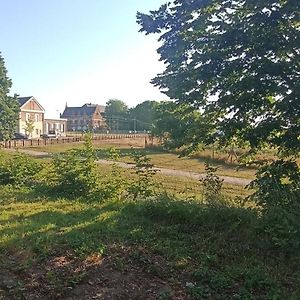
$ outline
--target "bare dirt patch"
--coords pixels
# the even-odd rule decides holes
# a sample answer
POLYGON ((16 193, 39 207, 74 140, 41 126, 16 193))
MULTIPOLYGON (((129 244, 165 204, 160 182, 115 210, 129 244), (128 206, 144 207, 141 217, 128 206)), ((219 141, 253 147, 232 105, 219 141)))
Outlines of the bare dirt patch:
POLYGON ((110 255, 92 255, 85 258, 80 258, 71 253, 65 253, 61 255, 56 255, 40 262, 34 261, 30 262, 18 254, 11 254, 1 259, 1 265, 6 267, 0 269, 0 299, 66 299, 70 300, 77 299, 189 299, 184 288, 184 282, 180 279, 182 275, 176 272, 165 259, 157 255, 153 255, 141 248, 136 249, 113 246, 107 251, 110 255))

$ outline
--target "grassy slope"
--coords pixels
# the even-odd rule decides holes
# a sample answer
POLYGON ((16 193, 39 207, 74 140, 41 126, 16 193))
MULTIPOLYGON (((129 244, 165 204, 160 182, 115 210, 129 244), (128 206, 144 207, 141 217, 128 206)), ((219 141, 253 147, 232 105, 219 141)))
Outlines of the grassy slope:
MULTIPOLYGON (((11 299, 33 294, 43 298, 52 297, 63 298, 72 294, 77 286, 79 291, 85 288, 88 283, 103 266, 99 264, 91 268, 67 268, 48 263, 63 258, 68 259, 74 264, 97 256, 107 261, 112 261, 109 271, 112 275, 121 274, 121 279, 115 285, 121 285, 128 275, 128 269, 133 274, 129 281, 141 287, 137 299, 300 299, 299 255, 287 256, 272 249, 267 236, 262 235, 255 229, 259 222, 255 211, 236 208, 208 209, 194 202, 164 200, 158 201, 140 201, 135 203, 128 201, 108 201, 104 203, 90 203, 85 200, 72 201, 61 199, 41 197, 30 190, 13 190, 7 187, 1 187, 0 226, 0 256, 1 266, 0 279, 10 274, 16 277, 15 283, 5 289, 0 282, 0 298, 11 299), (30 285, 33 276, 36 280, 36 287, 30 285)), ((92 284, 91 291, 91 298, 98 294, 92 284)), ((127 297, 136 291, 128 287, 127 297)), ((116 297, 125 296, 119 292, 116 297)), ((109 293, 117 293, 111 289, 109 293)))

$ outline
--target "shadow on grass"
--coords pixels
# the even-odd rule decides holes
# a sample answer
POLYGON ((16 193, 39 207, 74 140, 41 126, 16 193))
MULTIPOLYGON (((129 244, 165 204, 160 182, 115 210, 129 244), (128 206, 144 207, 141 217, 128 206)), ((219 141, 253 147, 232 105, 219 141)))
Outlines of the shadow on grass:
POLYGON ((297 256, 288 260, 273 252, 270 246, 268 237, 258 232, 259 217, 256 211, 242 208, 221 206, 217 207, 206 207, 193 201, 179 201, 166 198, 136 202, 122 201, 108 201, 101 204, 62 200, 54 202, 37 200, 32 203, 25 200, 19 199, 14 212, 11 204, 9 217, 2 221, 0 235, 5 238, 1 243, 1 249, 25 249, 41 259, 46 259, 50 256, 71 251, 77 255, 85 257, 92 253, 109 255, 110 245, 120 245, 125 249, 133 248, 137 249, 144 248, 155 255, 163 257, 178 268, 198 272, 195 280, 199 280, 199 290, 195 289, 194 293, 200 293, 203 287, 203 282, 214 293, 221 291, 232 295, 233 291, 239 291, 245 287, 245 278, 249 277, 250 287, 246 287, 251 294, 253 290, 259 293, 257 298, 268 290, 271 285, 277 291, 277 285, 284 284, 284 274, 289 274, 289 279, 296 280, 296 273, 290 274, 291 270, 296 270, 297 264, 297 256), (274 279, 265 282, 265 276, 274 279), (278 274, 282 276, 276 284, 278 274), (271 274, 273 268, 277 269, 271 274))
POLYGON ((175 260, 185 260, 203 250, 219 253, 228 257, 237 251, 251 256, 251 251, 256 251, 260 248, 258 240, 254 237, 255 233, 254 226, 257 216, 254 211, 236 208, 208 208, 194 202, 175 201, 167 199, 161 199, 156 201, 124 202, 111 201, 101 204, 96 204, 64 200, 50 201, 38 200, 30 202, 33 197, 29 195, 18 202, 19 206, 15 213, 11 213, 7 220, 2 221, 1 235, 7 238, 1 247, 8 247, 18 245, 23 248, 27 247, 38 254, 44 256, 58 248, 69 248, 76 252, 83 254, 100 251, 106 245, 111 243, 126 244, 146 244, 155 252, 175 260))
POLYGON ((257 166, 244 166, 240 165, 237 161, 230 162, 227 158, 217 157, 214 158, 209 155, 199 155, 190 158, 198 160, 201 163, 205 163, 217 166, 221 166, 222 168, 231 170, 234 168, 237 170, 253 170, 253 171, 257 170, 257 166))

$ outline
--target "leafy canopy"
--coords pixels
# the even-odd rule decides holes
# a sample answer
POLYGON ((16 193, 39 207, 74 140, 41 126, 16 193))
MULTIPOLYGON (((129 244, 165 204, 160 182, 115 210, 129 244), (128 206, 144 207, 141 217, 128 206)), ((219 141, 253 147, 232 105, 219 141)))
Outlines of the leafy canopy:
POLYGON ((163 90, 170 98, 202 110, 205 116, 216 130, 210 134, 223 133, 218 137, 225 142, 237 136, 250 144, 253 149, 258 149, 266 143, 277 148, 284 154, 299 154, 300 144, 300 9, 300 0, 177 0, 163 5, 159 9, 148 14, 137 13, 137 20, 141 27, 140 32, 159 34, 162 46, 157 50, 166 66, 166 70, 151 81, 163 90))
POLYGON ((4 60, 0 54, 0 141, 7 140, 11 139, 15 131, 18 119, 19 105, 15 95, 15 97, 11 97, 8 95, 12 84, 10 79, 7 76, 7 71, 5 67, 4 60))
POLYGON ((129 118, 133 121, 131 122, 135 122, 134 127, 135 130, 140 131, 146 130, 147 131, 151 130, 153 123, 154 113, 156 105, 157 107, 158 102, 154 101, 151 101, 147 100, 137 105, 129 110, 129 118))
POLYGON ((117 99, 109 99, 106 104, 105 113, 107 117, 111 117, 124 116, 127 112, 128 108, 126 104, 122 101, 117 99))

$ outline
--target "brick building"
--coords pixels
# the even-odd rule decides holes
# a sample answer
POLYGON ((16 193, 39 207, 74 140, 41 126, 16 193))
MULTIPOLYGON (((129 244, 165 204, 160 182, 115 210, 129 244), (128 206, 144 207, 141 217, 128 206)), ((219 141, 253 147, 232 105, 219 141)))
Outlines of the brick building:
POLYGON ((94 131, 106 129, 107 127, 104 116, 105 106, 94 104, 88 103, 80 107, 69 107, 66 105, 65 111, 61 114, 61 118, 67 119, 67 131, 75 131, 96 130, 94 131))

